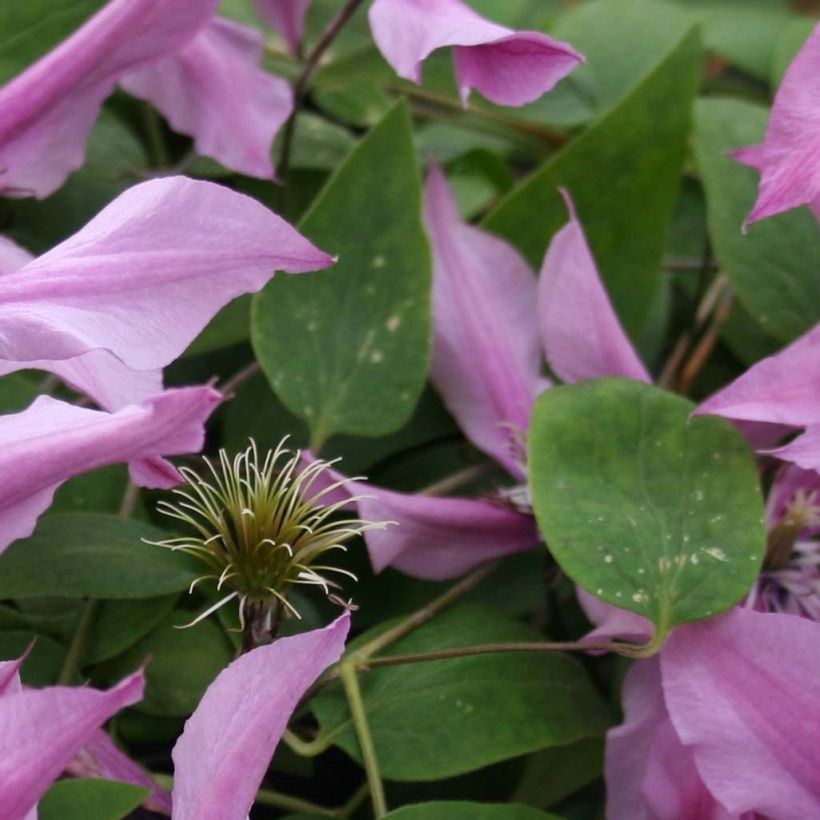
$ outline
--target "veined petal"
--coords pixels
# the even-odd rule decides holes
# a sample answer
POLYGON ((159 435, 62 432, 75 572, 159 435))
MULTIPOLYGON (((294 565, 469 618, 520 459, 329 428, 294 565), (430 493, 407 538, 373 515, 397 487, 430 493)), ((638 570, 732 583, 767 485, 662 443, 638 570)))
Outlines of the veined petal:
POLYGON ((34 259, 33 255, 18 245, 10 239, 0 235, 0 276, 13 272, 24 266, 34 259))
POLYGON ((553 371, 565 382, 608 376, 621 376, 650 383, 651 379, 620 323, 601 280, 569 193, 561 190, 570 215, 570 221, 553 238, 547 251, 538 283, 538 308, 541 339, 547 359, 553 371))
POLYGON ((261 68, 264 46, 262 34, 259 30, 215 17, 188 43, 178 51, 122 78, 119 84, 131 94, 148 101, 164 115, 176 131, 193 136, 197 153, 215 158, 223 165, 240 173, 270 179, 274 174, 271 153, 275 135, 290 115, 293 105, 291 88, 285 80, 274 76, 261 68))
POLYGON ((218 310, 237 295, 260 290, 276 271, 301 272, 325 267, 333 262, 284 221, 256 201, 215 184, 178 177, 148 181, 127 190, 75 235, 14 273, 0 278, 0 373, 37 365, 55 371, 109 409, 144 399, 150 386, 157 384, 158 374, 136 373, 131 384, 127 371, 158 371, 181 354, 218 310), (69 366, 47 364, 87 356, 69 366), (106 356, 113 356, 118 362, 106 362, 106 356))
POLYGON ((661 655, 664 692, 669 713, 681 741, 693 751, 697 768, 712 793, 734 814, 753 811, 778 820, 796 820, 816 815, 820 799, 820 756, 816 730, 820 723, 820 624, 795 616, 736 609, 712 620, 680 627, 672 633, 661 655))
POLYGON ((400 76, 417 83, 421 82, 421 64, 435 49, 453 46, 457 81, 462 102, 466 106, 471 89, 475 88, 491 101, 501 105, 520 106, 538 99, 575 68, 584 58, 570 46, 538 32, 516 32, 485 19, 459 0, 376 0, 370 9, 369 18, 374 40, 385 58, 400 76))
POLYGON ((785 461, 790 462, 807 471, 820 471, 820 424, 815 424, 810 426, 800 435, 784 446, 767 452, 785 461))
POLYGON ((811 205, 817 214, 820 203, 820 102, 816 90, 816 79, 820 66, 820 26, 817 26, 790 65, 776 94, 763 146, 757 152, 743 155, 743 161, 757 166, 761 171, 759 195, 754 207, 746 220, 747 224, 805 204, 811 205))
POLYGON ((293 711, 308 688, 323 671, 341 657, 349 627, 349 616, 347 612, 326 628, 279 639, 270 645, 259 647, 240 657, 219 674, 206 691, 173 750, 174 771, 173 820, 245 820, 270 762, 271 757, 293 711))
POLYGON ((442 171, 435 165, 430 168, 425 201, 425 221, 434 256, 433 308, 434 334, 431 377, 450 412, 455 416, 467 436, 517 477, 524 478, 520 454, 515 453, 527 429, 534 400, 539 390, 540 354, 537 329, 535 276, 517 251, 502 240, 464 223, 442 171))
POLYGON ((304 33, 305 19, 311 0, 252 0, 258 15, 273 29, 279 32, 285 39, 291 52, 295 54, 299 52, 302 38, 304 33))
POLYGON ((770 422, 797 427, 820 423, 820 324, 776 354, 758 362, 733 382, 706 400, 695 410, 695 414, 712 414, 734 419, 770 422))
POLYGON ((85 142, 105 98, 111 94, 119 77, 181 48, 216 11, 218 0, 112 0, 63 43, 0 89, 0 193, 5 195, 46 197, 62 185, 68 175, 83 163, 85 152, 85 142))
POLYGON ((412 576, 429 580, 443 580, 458 577, 487 561, 533 548, 540 541, 534 519, 509 508, 478 499, 447 498, 394 492, 361 484, 357 487, 362 493, 374 496, 357 502, 360 518, 370 521, 395 521, 397 526, 367 531, 365 537, 374 571, 379 572, 389 566, 412 576))
POLYGON ((66 767, 66 771, 76 777, 98 779, 105 779, 128 783, 150 789, 151 793, 142 804, 144 808, 170 815, 172 806, 170 795, 160 786, 135 762, 116 746, 109 735, 103 729, 99 729, 91 735, 88 741, 66 767))
POLYGON ((106 692, 87 687, 72 687, 56 686, 43 689, 28 689, 12 696, 0 698, 0 815, 4 818, 22 818, 29 812, 78 751, 104 722, 121 709, 142 699, 144 684, 143 673, 138 672, 106 692))
MULTIPOLYGON (((131 405, 115 413, 86 409, 42 395, 23 412, 0 416, 0 552, 14 540, 32 534, 38 516, 50 505, 55 490, 68 478, 109 464, 129 462, 137 466, 137 475, 147 474, 140 462, 161 456, 195 452, 201 449, 204 437, 204 422, 221 399, 221 395, 210 388, 196 387, 166 391, 141 405, 131 405)), ((172 486, 177 476, 166 474, 159 486, 172 486)))

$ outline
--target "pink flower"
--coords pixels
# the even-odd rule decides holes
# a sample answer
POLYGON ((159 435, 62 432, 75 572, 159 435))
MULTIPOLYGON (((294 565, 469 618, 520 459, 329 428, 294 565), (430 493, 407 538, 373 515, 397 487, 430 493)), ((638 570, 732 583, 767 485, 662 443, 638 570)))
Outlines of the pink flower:
POLYGON ((311 0, 253 0, 254 6, 259 16, 272 28, 282 34, 286 41, 291 52, 295 54, 299 53, 305 25, 305 19, 311 0))
POLYGON ((813 32, 790 65, 776 95, 763 145, 741 150, 736 155, 739 160, 761 171, 759 195, 754 207, 746 220, 746 224, 804 205, 809 205, 820 219, 820 99, 816 91, 816 79, 820 64, 820 25, 813 32))
POLYGON ((349 627, 349 614, 344 614, 328 627, 277 640, 272 644, 257 648, 239 658, 220 673, 205 693, 174 748, 173 820, 245 820, 282 734, 292 713, 309 687, 322 672, 341 657, 349 627))
POLYGON ((571 221, 553 239, 538 281, 518 252, 504 241, 463 222, 441 170, 432 167, 426 189, 425 218, 434 258, 433 309, 434 334, 431 379, 468 438, 505 468, 519 485, 483 499, 445 498, 397 493, 357 481, 347 492, 367 496, 356 502, 362 519, 398 522, 398 526, 365 534, 372 564, 378 572, 388 565, 418 577, 436 580, 458 576, 484 561, 532 548, 539 540, 528 498, 524 459, 526 434, 535 397, 550 383, 540 375, 543 353, 555 373, 568 380, 615 374, 645 380, 650 379, 616 318, 569 200, 571 221))
POLYGON ((120 80, 135 93, 154 102, 180 131, 194 135, 198 148, 240 172, 269 177, 273 171, 268 155, 274 134, 291 109, 290 93, 282 81, 265 74, 258 66, 262 55, 257 32, 220 20, 211 21, 219 0, 112 0, 73 35, 0 89, 0 192, 8 196, 47 196, 61 186, 67 176, 83 164, 86 140, 103 103, 120 80), (158 81, 156 70, 174 78, 166 88, 158 81), (236 94, 233 83, 242 83, 243 94, 236 94))
POLYGON ((584 58, 570 46, 537 32, 517 32, 486 20, 459 0, 375 0, 369 12, 370 25, 376 43, 385 58, 400 76, 417 83, 421 82, 421 64, 436 48, 453 47, 456 78, 462 102, 466 106, 471 89, 475 88, 491 101, 501 105, 519 106, 535 101, 571 72, 584 58))
POLYGON ((35 808, 38 801, 83 746, 92 739, 102 724, 121 709, 140 700, 144 690, 144 677, 140 671, 106 692, 86 687, 53 686, 38 690, 22 688, 19 677, 21 660, 0 662, 0 816, 9 820, 36 817, 35 808))

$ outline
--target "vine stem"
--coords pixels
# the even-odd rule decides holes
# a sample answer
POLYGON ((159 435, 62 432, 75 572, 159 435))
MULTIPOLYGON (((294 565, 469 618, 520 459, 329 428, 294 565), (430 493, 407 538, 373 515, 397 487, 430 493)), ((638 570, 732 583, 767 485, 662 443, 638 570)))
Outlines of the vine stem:
POLYGON ((347 0, 345 5, 331 21, 307 58, 301 72, 295 81, 293 90, 294 106, 293 111, 284 129, 280 157, 278 167, 278 175, 280 180, 284 185, 288 174, 293 140, 296 122, 302 105, 309 81, 323 55, 350 19, 362 4, 364 0, 347 0))
POLYGON ((380 774, 378 760, 367 720, 366 710, 360 689, 354 660, 350 658, 343 661, 340 666, 340 674, 342 682, 361 750, 375 818, 381 818, 387 814, 387 806, 383 783, 380 774))

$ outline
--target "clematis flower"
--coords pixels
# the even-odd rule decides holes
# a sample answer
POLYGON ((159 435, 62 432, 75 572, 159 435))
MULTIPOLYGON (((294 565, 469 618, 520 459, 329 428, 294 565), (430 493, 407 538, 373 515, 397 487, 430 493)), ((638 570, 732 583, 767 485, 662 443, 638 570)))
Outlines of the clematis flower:
MULTIPOLYGON (((676 627, 658 657, 635 662, 624 683, 624 724, 608 732, 606 753, 607 815, 612 820, 642 818, 718 819, 763 817, 780 820, 813 816, 820 804, 820 781, 815 740, 814 692, 820 644, 820 546, 814 539, 820 522, 820 475, 787 464, 778 472, 768 496, 767 513, 769 544, 765 568, 742 605, 712 620, 676 627)), ((588 638, 624 638, 645 642, 652 634, 650 622, 586 595, 579 599, 598 628, 588 638)))
MULTIPOLYGON (((280 218, 254 200, 215 184, 171 176, 136 185, 119 196, 81 230, 49 252, 0 278, 0 375, 30 367, 54 373, 110 411, 145 399, 162 389, 161 370, 180 355, 214 315, 234 297, 261 289, 277 270, 301 272, 325 267, 333 262, 280 218)), ((0 244, 0 262, 8 270, 26 259, 18 249, 4 253, 0 244)))
POLYGON ((61 186, 69 174, 82 165, 87 138, 103 103, 119 82, 158 106, 181 132, 194 135, 198 148, 241 172, 270 178, 273 171, 268 155, 275 131, 291 111, 290 93, 283 82, 266 74, 258 66, 262 51, 254 30, 213 18, 219 0, 112 0, 64 42, 0 89, 0 194, 44 198, 61 186), (158 71, 169 84, 163 87, 158 79, 158 71), (233 83, 240 83, 244 93, 237 94, 233 83))
POLYGON ((525 483, 524 445, 531 412, 538 393, 550 383, 541 376, 542 348, 553 371, 566 380, 618 374, 647 381, 649 377, 617 319, 569 199, 570 222, 553 237, 538 281, 518 252, 502 240, 463 222, 442 172, 433 165, 426 188, 425 221, 434 259, 432 382, 469 439, 506 469, 517 486, 480 499, 442 498, 390 491, 358 481, 337 491, 369 496, 357 502, 360 517, 367 520, 393 520, 398 527, 364 534, 375 571, 391 566, 411 575, 434 580, 455 577, 488 560, 529 549, 539 541, 525 483))
POLYGON ((53 686, 42 689, 22 689, 19 676, 21 660, 0 662, 0 816, 9 820, 35 820, 37 802, 80 750, 95 734, 101 725, 121 709, 142 699, 145 681, 142 672, 138 672, 107 691, 84 687, 53 686))
POLYGON ((804 432, 788 444, 768 452, 784 460, 792 462, 805 469, 820 470, 820 324, 779 352, 756 363, 736 380, 710 397, 697 408, 696 413, 719 415, 732 420, 763 422, 774 427, 775 433, 804 428, 804 432))
POLYGON ((258 15, 273 29, 281 33, 292 53, 296 54, 300 53, 301 43, 305 26, 305 18, 312 0, 253 0, 253 4, 258 15))
POLYGON ((293 711, 309 687, 322 672, 341 657, 349 627, 349 615, 345 613, 326 628, 279 639, 242 655, 219 674, 203 696, 173 750, 174 778, 172 820, 246 820, 273 753, 293 711))
POLYGON ((520 106, 534 101, 550 90, 585 59, 570 46, 540 33, 531 31, 517 32, 485 19, 459 0, 375 0, 369 11, 369 20, 374 40, 385 58, 401 77, 417 83, 421 82, 421 63, 438 48, 452 47, 457 83, 462 102, 466 106, 471 90, 475 88, 491 101, 500 105, 520 106))
POLYGON ((736 152, 736 158, 760 171, 761 175, 758 199, 746 220, 746 224, 804 205, 809 205, 820 219, 820 101, 816 92, 815 79, 820 66, 820 25, 814 30, 788 68, 775 98, 764 143, 736 152))

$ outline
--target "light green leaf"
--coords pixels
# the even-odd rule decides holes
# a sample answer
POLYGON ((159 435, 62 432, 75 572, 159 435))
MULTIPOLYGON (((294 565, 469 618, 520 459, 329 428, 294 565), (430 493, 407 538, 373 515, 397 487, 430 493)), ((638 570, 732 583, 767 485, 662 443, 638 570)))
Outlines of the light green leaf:
POLYGON ((43 797, 38 805, 39 820, 120 820, 130 814, 151 793, 148 789, 127 783, 98 779, 71 779, 55 783, 43 797))
POLYGON ((651 294, 657 285, 666 236, 677 196, 690 121, 690 109, 700 76, 701 56, 697 32, 690 32, 625 98, 503 200, 484 222, 488 229, 508 239, 522 251, 536 269, 540 266, 550 238, 569 219, 557 189, 564 185, 573 196, 596 259, 618 313, 630 334, 637 335, 646 317, 651 294))
POLYGON ((301 231, 324 250, 340 257, 330 270, 299 276, 278 276, 253 300, 252 337, 257 356, 276 393, 291 412, 308 421, 314 446, 338 431, 375 437, 396 430, 408 419, 423 388, 428 361, 430 264, 429 252, 421 221, 420 182, 406 106, 399 104, 361 142, 334 175, 300 225, 301 231))
MULTIPOLYGON (((565 654, 544 652, 493 654, 374 669, 361 678, 362 693, 383 777, 396 780, 433 780, 456 775, 546 747, 600 734, 604 726, 603 710, 581 664, 565 654)), ((393 645, 385 654, 412 654, 486 643, 541 640, 540 634, 496 611, 478 605, 464 605, 447 612, 393 645)), ((325 690, 311 702, 323 732, 357 760, 362 759, 342 690, 335 686, 325 690)), ((374 630, 353 643, 351 650, 374 634, 374 630)))
POLYGON ((204 572, 196 559, 143 543, 140 539, 161 540, 166 534, 145 523, 112 515, 96 513, 58 513, 42 518, 33 535, 12 544, 0 558, 0 598, 25 598, 38 596, 87 597, 120 599, 153 597, 187 589, 191 582, 204 572))
POLYGON ((763 506, 755 461, 742 435, 726 420, 707 416, 690 417, 695 406, 683 398, 640 382, 622 379, 600 379, 549 389, 537 399, 529 434, 530 483, 538 524, 554 557, 571 578, 604 601, 645 616, 656 624, 658 643, 673 626, 715 615, 735 604, 750 587, 759 571, 765 548, 763 506))
POLYGON ((744 167, 727 154, 729 150, 761 143, 769 114, 765 108, 744 101, 728 99, 703 99, 696 105, 695 154, 707 195, 707 219, 714 250, 723 272, 728 276, 739 299, 750 315, 763 329, 783 342, 791 341, 816 323, 820 317, 820 238, 815 217, 806 209, 800 209, 753 223, 745 236, 740 229, 756 199, 759 174, 752 169, 744 167))

